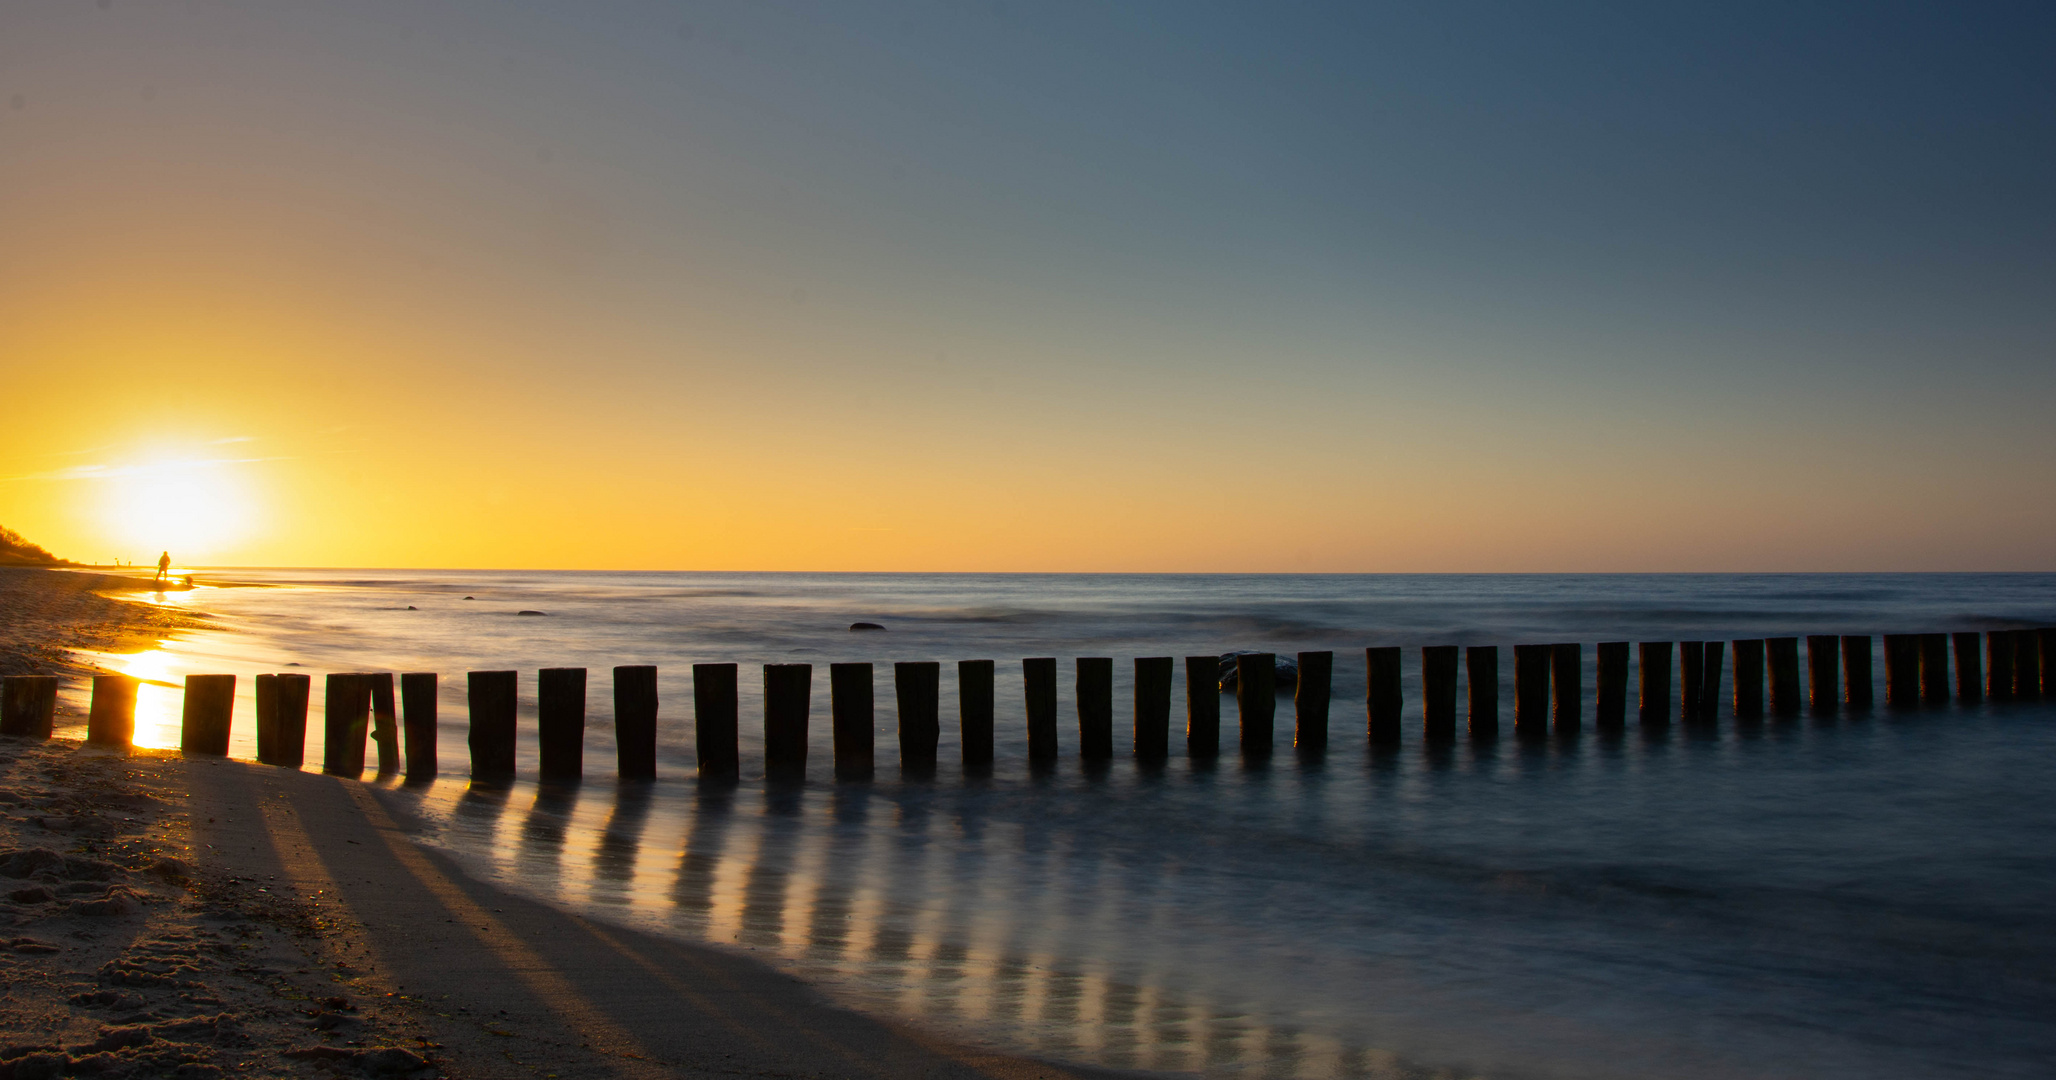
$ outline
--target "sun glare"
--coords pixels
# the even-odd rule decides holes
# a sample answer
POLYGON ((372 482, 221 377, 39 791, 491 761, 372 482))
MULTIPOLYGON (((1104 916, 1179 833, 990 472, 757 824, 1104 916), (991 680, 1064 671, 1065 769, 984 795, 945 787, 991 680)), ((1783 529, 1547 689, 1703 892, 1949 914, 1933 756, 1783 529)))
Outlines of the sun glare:
POLYGON ((129 469, 107 480, 106 509, 109 536, 124 549, 151 554, 163 550, 182 562, 203 562, 244 537, 251 520, 249 498, 242 484, 221 463, 205 461, 159 461, 129 469))

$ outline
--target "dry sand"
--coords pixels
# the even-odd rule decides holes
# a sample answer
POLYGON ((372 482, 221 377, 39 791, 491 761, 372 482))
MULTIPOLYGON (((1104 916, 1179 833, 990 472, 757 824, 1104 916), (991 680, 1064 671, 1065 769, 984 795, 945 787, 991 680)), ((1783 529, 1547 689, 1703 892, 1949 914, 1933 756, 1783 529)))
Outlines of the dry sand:
MULTIPOLYGON (((838 1007, 808 985, 745 957, 603 925, 469 879, 451 859, 414 841, 403 803, 375 784, 241 762, 0 738, 0 1013, 0 1080, 63 1076, 347 1076, 625 1078, 747 1076, 1022 1080, 1113 1075, 986 1053, 838 1007)), ((177 627, 157 609, 100 598, 74 581, 0 576, 0 665, 80 671, 70 660, 19 648, 23 623, 60 626, 100 650, 129 636, 144 644, 177 627)))

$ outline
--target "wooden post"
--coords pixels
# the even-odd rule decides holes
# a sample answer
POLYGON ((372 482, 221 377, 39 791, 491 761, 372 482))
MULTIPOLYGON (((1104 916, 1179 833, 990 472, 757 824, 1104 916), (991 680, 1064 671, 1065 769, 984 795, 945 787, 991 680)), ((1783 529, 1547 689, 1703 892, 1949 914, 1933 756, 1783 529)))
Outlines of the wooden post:
POLYGON ((1844 679, 1844 701, 1851 710, 1868 710, 1874 703, 1874 694, 1872 653, 1872 641, 1869 635, 1846 635, 1840 640, 1844 679))
POLYGON ((121 675, 95 675, 89 713, 87 743, 127 748, 132 745, 134 728, 134 709, 138 680, 121 675))
POLYGON ((2038 637, 2036 630, 2026 629, 2014 631, 2016 676, 2015 685, 2015 697, 2025 699, 2039 699, 2042 695, 2043 670, 2038 637))
POLYGON ((2042 696, 2047 697, 2056 697, 2056 627, 2044 627, 2035 630, 2035 651, 2042 656, 2042 696))
POLYGON ((1595 726, 1600 732, 1617 733, 1624 730, 1630 659, 1630 644, 1624 641, 1614 642, 1601 642, 1596 645, 1596 681, 1595 726))
POLYGON ((731 663, 695 663, 693 667, 695 718, 695 743, 698 772, 705 779, 736 779, 740 774, 738 666, 731 663))
POLYGON ((582 778, 582 754, 585 719, 586 668, 541 668, 538 679, 538 729, 539 775, 544 780, 575 781, 582 778))
POLYGON ((370 704, 371 720, 370 736, 376 751, 378 775, 384 776, 396 774, 400 768, 400 750, 393 677, 390 671, 364 674, 370 704))
POLYGON ((54 675, 15 675, 0 681, 0 734, 35 739, 49 739, 53 734, 57 681, 54 675))
POLYGON ((831 714, 835 776, 839 779, 870 779, 875 773, 875 733, 873 665, 869 663, 832 663, 830 667, 831 691, 831 714))
POLYGON ((1906 634, 1888 634, 1883 636, 1883 648, 1886 671, 1886 699, 1889 706, 1908 707, 1920 703, 1920 644, 1918 635, 1906 634))
POLYGON ((1582 730, 1582 646, 1577 643, 1560 643, 1551 646, 1553 717, 1554 728, 1559 736, 1577 736, 1582 730))
POLYGON ((270 764, 295 769, 304 766, 309 703, 311 696, 311 676, 300 673, 282 673, 275 676, 275 716, 273 724, 274 740, 270 764))
POLYGON ((1055 761, 1058 756, 1057 697, 1057 670, 1055 657, 1023 659, 1024 686, 1029 762, 1038 764, 1055 761))
POLYGON ((1945 703, 1950 698, 1949 638, 1946 633, 1919 634, 1922 697, 1925 702, 1931 704, 1945 703))
POLYGON ((1671 719, 1671 665, 1673 646, 1671 642, 1641 642, 1638 647, 1639 655, 1639 720, 1643 727, 1667 727, 1671 719))
POLYGON ((812 664, 768 664, 763 666, 764 694, 764 738, 766 778, 788 780, 804 778, 808 752, 808 735, 812 664))
POLYGON ((1553 649, 1548 645, 1515 645, 1515 737, 1529 739, 1546 737, 1548 727, 1549 677, 1553 649))
POLYGON ((1275 655, 1270 653, 1247 653, 1237 656, 1237 696, 1241 751, 1245 758, 1258 759, 1269 757, 1273 751, 1276 698, 1275 655))
POLYGON ((894 675, 900 750, 903 774, 931 775, 937 767, 940 728, 939 711, 939 662, 913 662, 894 663, 894 675))
POLYGON ((324 696, 324 753, 322 770, 325 774, 357 778, 364 769, 369 716, 369 683, 363 673, 332 673, 326 676, 324 696))
POLYGON ((235 692, 236 676, 231 675, 188 675, 185 679, 181 725, 181 753, 226 757, 229 748, 235 692))
POLYGON ((2011 632, 1995 630, 1986 633, 1987 698, 1994 701, 2011 700, 2013 696, 2015 677, 2015 640, 2011 632))
POLYGON ((1185 658, 1188 708, 1188 757, 1209 759, 1219 754, 1219 658, 1215 656, 1189 656, 1185 658))
POLYGON ((1952 640, 1956 667, 1955 678, 1956 694, 1960 700, 1972 702, 1981 700, 1983 696, 1983 666, 1981 652, 1982 640, 1978 631, 1953 633, 1952 640))
POLYGON ((1172 686, 1175 675, 1175 661, 1173 657, 1135 658, 1135 688, 1134 751, 1136 758, 1147 761, 1161 761, 1168 757, 1168 728, 1170 715, 1172 686))
POLYGON ((1716 640, 1703 642, 1702 695, 1698 714, 1700 723, 1712 724, 1717 722, 1720 691, 1724 664, 1725 642, 1716 640))
POLYGON ((1497 646, 1471 646, 1466 649, 1466 671, 1468 690, 1468 731, 1473 740, 1493 740, 1499 736, 1499 671, 1497 646))
POLYGON ((617 776, 625 780, 653 780, 656 776, 656 743, 658 708, 658 669, 653 665, 625 665, 613 667, 613 693, 617 750, 617 776))
POLYGON ((496 783, 512 779, 515 771, 516 723, 518 676, 516 671, 476 671, 467 674, 467 690, 469 713, 469 746, 473 781, 496 783))
POLYGON ((1424 713, 1424 739, 1430 743, 1447 743, 1455 741, 1459 663, 1459 646, 1423 646, 1421 654, 1424 713))
POLYGON ((1113 755, 1113 700, 1112 677, 1113 660, 1109 657, 1080 657, 1075 659, 1075 692, 1079 726, 1081 759, 1092 761, 1110 760, 1113 755))
POLYGON ((1734 715, 1739 720, 1751 720, 1759 718, 1764 714, 1765 664, 1765 647, 1762 639, 1737 639, 1732 642, 1734 665, 1732 705, 1734 715))
POLYGON ((255 714, 256 757, 260 764, 275 764, 277 736, 277 689, 279 675, 265 673, 255 676, 253 688, 255 714))
POLYGON ((1403 700, 1402 683, 1403 650, 1397 646, 1366 648, 1368 736, 1371 744, 1379 746, 1397 745, 1401 740, 1403 700))
POLYGON ((1297 654, 1299 675, 1294 694, 1295 714, 1295 748, 1301 752, 1314 753, 1324 752, 1328 744, 1328 723, 1331 699, 1333 656, 1332 651, 1304 651, 1297 654))
POLYGON ((1687 724, 1697 723, 1700 718, 1701 706, 1706 696, 1704 681, 1704 641, 1680 641, 1678 645, 1680 685, 1679 693, 1680 717, 1687 724))
POLYGON ((1775 637, 1765 639, 1769 682, 1770 709, 1773 715, 1795 715, 1803 709, 1802 690, 1799 669, 1797 637, 1775 637))
POLYGON ((995 666, 992 660, 968 660, 959 662, 960 725, 963 761, 966 770, 988 769, 994 761, 994 716, 995 712, 994 679, 995 666))
POLYGON ((401 673, 400 688, 406 777, 411 781, 421 781, 435 777, 439 770, 438 747, 438 674, 430 672, 401 673))
POLYGON ((1809 702, 1813 715, 1833 715, 1839 708, 1840 638, 1833 635, 1807 635, 1806 642, 1809 702))

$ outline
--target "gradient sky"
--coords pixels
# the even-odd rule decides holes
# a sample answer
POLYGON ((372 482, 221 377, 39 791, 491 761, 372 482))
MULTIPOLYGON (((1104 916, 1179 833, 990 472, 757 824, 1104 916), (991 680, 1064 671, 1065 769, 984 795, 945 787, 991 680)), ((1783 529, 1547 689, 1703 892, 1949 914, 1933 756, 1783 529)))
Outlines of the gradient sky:
POLYGON ((0 10, 0 522, 70 557, 217 564, 929 570, 2056 570, 2056 9, 2044 4, 978 4, 16 0, 0 10))

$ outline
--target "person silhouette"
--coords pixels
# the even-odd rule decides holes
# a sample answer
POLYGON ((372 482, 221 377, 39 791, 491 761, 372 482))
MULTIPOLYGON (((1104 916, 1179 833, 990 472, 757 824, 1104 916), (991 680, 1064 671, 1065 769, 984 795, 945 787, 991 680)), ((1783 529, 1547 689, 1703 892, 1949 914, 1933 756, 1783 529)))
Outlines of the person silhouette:
POLYGON ((158 564, 158 571, 157 578, 160 582, 166 577, 170 564, 168 551, 161 554, 158 564))

